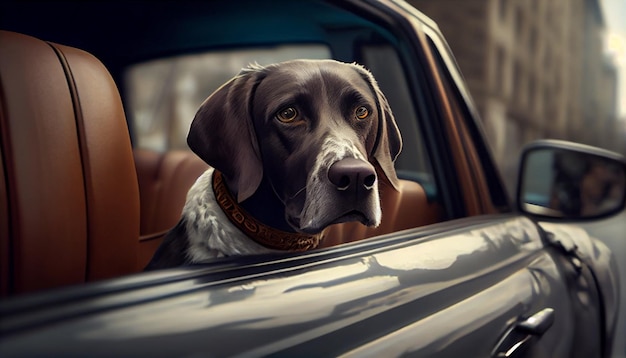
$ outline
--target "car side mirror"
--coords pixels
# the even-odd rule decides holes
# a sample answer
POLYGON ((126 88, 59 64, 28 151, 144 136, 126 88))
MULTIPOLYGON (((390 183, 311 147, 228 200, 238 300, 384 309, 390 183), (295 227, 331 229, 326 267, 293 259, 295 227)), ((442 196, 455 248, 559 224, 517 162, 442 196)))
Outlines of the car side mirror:
POLYGON ((522 150, 517 189, 517 206, 520 211, 531 215, 546 218, 561 218, 573 220, 587 220, 610 216, 623 210, 626 204, 626 160, 622 155, 595 147, 558 140, 539 140, 529 144, 522 150))

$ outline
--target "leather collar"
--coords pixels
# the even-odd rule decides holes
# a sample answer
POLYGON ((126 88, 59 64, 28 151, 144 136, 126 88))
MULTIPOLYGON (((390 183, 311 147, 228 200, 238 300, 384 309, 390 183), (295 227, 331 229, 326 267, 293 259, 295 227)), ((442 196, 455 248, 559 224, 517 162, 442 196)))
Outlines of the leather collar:
POLYGON ((299 252, 314 249, 318 247, 323 234, 312 235, 282 231, 268 226, 262 223, 253 217, 240 207, 229 191, 223 179, 222 173, 214 169, 212 184, 216 199, 219 205, 230 221, 248 236, 256 242, 270 249, 299 252))

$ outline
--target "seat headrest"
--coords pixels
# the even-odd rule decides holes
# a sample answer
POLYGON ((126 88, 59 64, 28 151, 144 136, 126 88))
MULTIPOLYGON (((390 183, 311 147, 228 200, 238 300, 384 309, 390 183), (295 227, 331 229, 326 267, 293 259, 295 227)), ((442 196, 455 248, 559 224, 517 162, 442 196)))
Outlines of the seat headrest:
POLYGON ((139 194, 128 130, 118 90, 108 71, 94 56, 78 49, 42 41, 29 36, 0 30, 0 127, 1 131, 0 220, 0 271, 3 293, 23 292, 121 275, 135 270, 137 240, 139 233, 139 194))

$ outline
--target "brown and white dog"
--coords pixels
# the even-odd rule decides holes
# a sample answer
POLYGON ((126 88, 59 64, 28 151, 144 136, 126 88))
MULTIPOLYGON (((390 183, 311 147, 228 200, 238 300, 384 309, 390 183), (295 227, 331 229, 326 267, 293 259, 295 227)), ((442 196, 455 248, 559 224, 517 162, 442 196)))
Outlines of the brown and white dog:
POLYGON ((370 73, 360 65, 343 63, 331 60, 295 60, 267 66, 252 65, 218 89, 202 104, 193 121, 188 137, 189 147, 212 167, 199 178, 189 191, 180 222, 168 234, 147 267, 153 269, 208 261, 216 257, 262 253, 278 250, 303 251, 317 247, 323 230, 331 224, 349 221, 358 221, 369 226, 379 226, 382 216, 378 189, 379 179, 385 180, 397 189, 398 181, 394 167, 394 162, 402 147, 401 137, 387 101, 370 73))

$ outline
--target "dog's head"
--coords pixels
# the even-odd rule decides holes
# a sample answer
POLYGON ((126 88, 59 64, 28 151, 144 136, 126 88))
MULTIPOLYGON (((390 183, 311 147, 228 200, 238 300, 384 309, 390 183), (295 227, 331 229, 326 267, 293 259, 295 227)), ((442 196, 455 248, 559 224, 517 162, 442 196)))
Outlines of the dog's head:
POLYGON ((189 147, 210 165, 222 172, 234 196, 241 202, 254 194, 265 176, 279 198, 285 205, 285 218, 296 231, 316 234, 330 224, 346 221, 358 221, 370 226, 377 226, 382 218, 378 190, 379 176, 396 189, 399 183, 393 164, 402 147, 401 137, 387 101, 370 73, 361 66, 329 60, 295 60, 263 67, 256 65, 247 68, 212 94, 201 106, 191 126, 188 138, 189 147))

